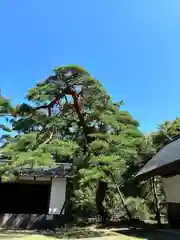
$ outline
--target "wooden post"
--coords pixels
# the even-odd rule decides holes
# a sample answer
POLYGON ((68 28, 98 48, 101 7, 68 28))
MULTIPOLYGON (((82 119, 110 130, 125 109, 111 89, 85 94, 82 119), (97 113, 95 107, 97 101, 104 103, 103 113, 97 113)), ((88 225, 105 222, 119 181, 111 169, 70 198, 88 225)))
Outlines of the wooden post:
POLYGON ((159 208, 158 200, 156 192, 155 178, 153 176, 150 180, 150 182, 152 190, 155 203, 156 218, 158 225, 161 226, 161 220, 159 208))

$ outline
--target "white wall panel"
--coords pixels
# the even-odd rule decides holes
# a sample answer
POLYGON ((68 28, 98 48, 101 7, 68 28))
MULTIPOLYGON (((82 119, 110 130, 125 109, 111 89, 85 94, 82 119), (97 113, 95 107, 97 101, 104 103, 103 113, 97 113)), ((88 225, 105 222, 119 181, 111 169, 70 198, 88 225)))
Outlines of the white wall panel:
POLYGON ((162 180, 163 184, 166 197, 166 201, 169 202, 176 203, 180 203, 180 175, 177 175, 172 177, 166 178, 162 178, 162 180))
POLYGON ((66 193, 66 178, 53 178, 52 181, 51 190, 50 199, 49 210, 49 214, 51 214, 55 215, 60 214, 62 208, 65 201, 66 193))

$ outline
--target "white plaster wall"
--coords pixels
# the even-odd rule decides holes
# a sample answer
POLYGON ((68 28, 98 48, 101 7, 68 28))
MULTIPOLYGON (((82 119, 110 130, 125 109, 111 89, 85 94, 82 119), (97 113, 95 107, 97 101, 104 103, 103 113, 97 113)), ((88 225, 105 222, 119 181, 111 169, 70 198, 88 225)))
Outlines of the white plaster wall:
POLYGON ((166 201, 169 202, 176 203, 180 203, 180 175, 177 175, 172 177, 166 178, 162 178, 162 180, 163 184, 166 197, 166 201))
POLYGON ((66 178, 53 178, 52 181, 51 190, 50 199, 49 210, 49 214, 51 214, 55 215, 60 214, 62 208, 65 200, 66 194, 66 178))

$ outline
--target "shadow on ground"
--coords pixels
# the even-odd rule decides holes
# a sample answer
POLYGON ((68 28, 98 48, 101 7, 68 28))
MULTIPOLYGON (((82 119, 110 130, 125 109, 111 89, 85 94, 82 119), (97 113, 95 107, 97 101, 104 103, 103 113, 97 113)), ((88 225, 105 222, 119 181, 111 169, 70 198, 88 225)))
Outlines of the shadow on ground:
MULTIPOLYGON (((180 235, 173 234, 169 232, 159 232, 156 230, 160 227, 156 224, 144 223, 140 222, 135 224, 136 223, 129 225, 128 226, 126 222, 120 222, 122 223, 110 224, 105 227, 100 225, 98 226, 94 226, 94 228, 88 227, 90 228, 82 227, 71 227, 64 229, 58 229, 57 231, 45 230, 38 231, 18 230, 5 230, 1 229, 0 232, 0 240, 9 240, 13 238, 22 238, 28 236, 36 236, 38 235, 52 237, 61 239, 62 238, 72 238, 76 239, 81 238, 89 238, 106 236, 117 236, 118 234, 122 234, 131 237, 136 237, 141 239, 154 240, 178 240, 180 239, 180 235)), ((168 226, 165 224, 161 226, 161 229, 168 229, 168 226)))
MULTIPOLYGON (((79 228, 72 228, 74 229, 68 228, 70 229, 60 229, 55 232, 56 231, 46 230, 38 230, 34 231, 30 230, 31 231, 15 230, 0 230, 0 240, 8 240, 16 238, 21 238, 29 236, 42 236, 51 237, 59 239, 64 238, 71 238, 75 239, 84 238, 89 238, 100 237, 109 236, 113 234, 106 233, 103 231, 93 231, 89 229, 79 228)), ((117 236, 117 233, 114 233, 115 236, 117 236)))
MULTIPOLYGON (((125 220, 118 223, 109 223, 107 227, 106 225, 106 229, 115 229, 113 230, 117 232, 115 233, 123 234, 130 237, 136 237, 141 239, 154 240, 178 240, 180 239, 180 235, 177 235, 169 232, 163 231, 158 231, 159 229, 164 230, 170 229, 169 228, 168 224, 162 224, 159 226, 158 224, 154 223, 147 223, 137 220, 130 222, 125 220)), ((100 228, 104 228, 101 226, 97 227, 100 228)))
POLYGON ((180 238, 180 236, 175 234, 164 232, 159 232, 155 230, 130 230, 126 231, 119 231, 119 233, 121 233, 127 236, 132 237, 136 237, 141 239, 154 240, 179 240, 180 238))
POLYGON ((41 233, 42 234, 45 236, 49 236, 57 238, 71 238, 75 239, 82 238, 86 238, 103 237, 111 236, 115 236, 119 235, 115 232, 106 231, 100 230, 95 230, 83 228, 76 228, 72 229, 70 228, 68 229, 60 230, 56 232, 48 231, 41 233))

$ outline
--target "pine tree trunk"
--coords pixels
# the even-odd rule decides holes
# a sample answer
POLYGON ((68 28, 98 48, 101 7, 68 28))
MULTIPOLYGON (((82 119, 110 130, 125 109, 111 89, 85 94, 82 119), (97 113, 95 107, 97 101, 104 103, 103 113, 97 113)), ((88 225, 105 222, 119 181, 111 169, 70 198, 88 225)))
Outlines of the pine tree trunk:
POLYGON ((103 225, 104 224, 106 224, 108 219, 109 219, 109 214, 105 207, 104 208, 103 202, 105 198, 107 189, 107 183, 100 180, 99 181, 97 184, 96 195, 96 205, 98 212, 101 217, 103 225))
MULTIPOLYGON (((79 119, 79 123, 80 125, 83 129, 84 134, 86 138, 86 143, 88 144, 93 141, 93 138, 89 138, 88 134, 96 132, 96 130, 94 127, 90 126, 89 127, 85 118, 84 111, 81 100, 81 96, 77 94, 77 92, 72 88, 67 87, 64 93, 68 95, 71 95, 74 101, 74 107, 77 115, 79 119)), ((109 217, 108 211, 105 208, 103 204, 103 202, 105 198, 107 187, 107 183, 103 182, 100 179, 97 185, 96 196, 96 205, 98 212, 102 219, 102 222, 104 225, 109 217)), ((87 149, 87 146, 84 146, 84 150, 86 153, 87 149)))

